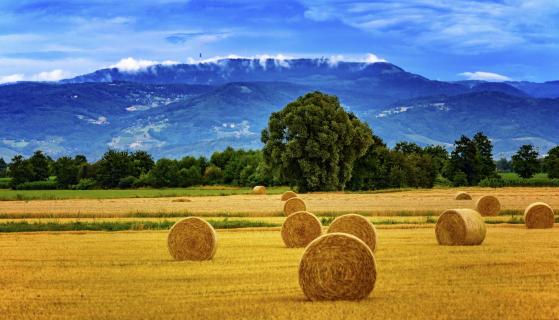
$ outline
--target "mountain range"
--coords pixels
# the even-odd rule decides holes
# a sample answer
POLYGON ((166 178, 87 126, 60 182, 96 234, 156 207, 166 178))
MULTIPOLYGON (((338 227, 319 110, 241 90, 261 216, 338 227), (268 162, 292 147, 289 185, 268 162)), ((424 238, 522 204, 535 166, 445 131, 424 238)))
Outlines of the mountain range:
POLYGON ((55 157, 64 154, 83 154, 95 160, 108 148, 149 151, 156 157, 181 157, 187 154, 206 155, 229 146, 240 148, 261 148, 260 133, 266 125, 270 114, 305 93, 317 90, 338 96, 344 107, 369 123, 374 132, 391 145, 403 140, 424 144, 440 144, 450 148, 459 135, 483 131, 493 140, 495 157, 509 157, 523 144, 532 143, 543 153, 559 143, 559 81, 540 83, 529 82, 439 81, 428 79, 386 62, 373 63, 334 61, 327 59, 246 59, 238 58, 188 64, 156 65, 133 71, 110 68, 53 83, 23 82, 0 85, 0 157, 9 158, 16 154, 28 155, 38 148, 55 157))

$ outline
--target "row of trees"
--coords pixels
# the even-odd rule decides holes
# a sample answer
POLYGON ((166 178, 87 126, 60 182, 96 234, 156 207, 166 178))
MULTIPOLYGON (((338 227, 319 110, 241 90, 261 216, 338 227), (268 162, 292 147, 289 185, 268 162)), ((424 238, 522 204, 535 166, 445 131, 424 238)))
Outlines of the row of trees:
POLYGON ((151 155, 144 151, 138 151, 131 153, 126 151, 108 150, 98 162, 89 163, 84 156, 79 155, 73 158, 64 156, 54 160, 40 151, 36 151, 30 158, 26 159, 19 155, 14 157, 6 169, 8 174, 11 178, 10 185, 13 189, 21 188, 38 189, 55 187, 65 189, 70 188, 85 189, 97 187, 105 188, 170 187, 186 187, 204 184, 228 184, 242 186, 249 186, 257 184, 273 184, 272 180, 268 177, 263 169, 262 153, 258 151, 235 150, 230 147, 221 152, 216 152, 209 158, 187 156, 179 160, 165 158, 154 161, 151 155))
MULTIPOLYGON (((354 115, 345 111, 335 96, 329 96, 316 91, 299 98, 278 112, 272 113, 267 127, 262 133, 264 161, 272 170, 273 176, 283 180, 303 191, 356 189, 375 189, 395 187, 431 187, 439 174, 455 186, 476 185, 485 180, 500 178, 496 170, 496 164, 492 157, 493 146, 489 138, 481 132, 477 133, 471 138, 464 136, 455 141, 454 148, 450 154, 441 146, 429 146, 424 148, 412 143, 399 143, 391 151, 378 137, 374 136, 371 129, 354 115)), ((524 145, 512 158, 512 169, 522 177, 529 178, 537 171, 538 155, 531 145, 524 145)), ((550 177, 556 177, 559 166, 559 151, 555 147, 546 158, 544 166, 550 177)))
POLYGON ((487 179, 500 179, 496 167, 508 167, 526 179, 543 168, 551 178, 559 178, 559 147, 552 149, 544 160, 539 160, 537 151, 530 145, 522 146, 510 162, 506 160, 494 161, 492 157, 493 146, 489 138, 480 132, 471 137, 463 136, 456 140, 451 154, 442 146, 421 147, 413 143, 401 142, 391 149, 364 123, 353 114, 345 111, 336 97, 314 92, 299 98, 280 111, 272 114, 267 127, 262 133, 263 151, 237 150, 230 147, 221 152, 216 152, 209 158, 187 156, 179 160, 163 158, 155 161, 149 153, 142 151, 133 152, 109 150, 98 161, 90 163, 85 156, 63 157, 54 160, 40 151, 35 152, 30 158, 26 159, 19 155, 14 157, 9 165, 0 158, 0 174, 12 177, 9 185, 13 188, 68 188, 85 189, 89 188, 184 187, 205 184, 224 184, 242 186, 287 184, 301 191, 366 190, 408 187, 431 188, 439 176, 456 186, 476 185, 487 179))
POLYGON ((378 137, 374 136, 373 143, 368 149, 364 156, 358 159, 355 163, 351 178, 346 188, 352 190, 367 190, 408 187, 427 188, 432 188, 442 167, 442 160, 448 153, 444 148, 437 146, 430 146, 422 148, 415 144, 405 143, 400 143, 396 145, 394 149, 389 149, 378 137))
MULTIPOLYGON (((40 151, 35 152, 28 160, 18 154, 9 165, 0 158, 0 173, 11 176, 10 186, 15 189, 69 188, 86 189, 91 188, 186 187, 204 184, 223 184, 241 186, 289 184, 289 175, 276 177, 263 160, 263 153, 259 151, 247 151, 228 148, 221 152, 216 152, 209 158, 187 156, 179 160, 162 158, 156 162, 149 153, 142 151, 132 152, 108 150, 99 161, 90 164, 84 156, 64 156, 54 160, 40 151)), ((456 186, 475 185, 484 179, 501 179, 496 170, 517 172, 521 177, 527 178, 538 172, 547 172, 550 178, 559 178, 559 147, 553 148, 544 159, 539 159, 537 151, 530 145, 522 146, 510 161, 505 159, 494 162, 491 157, 491 142, 479 132, 471 139, 464 136, 455 142, 455 149, 449 154, 443 146, 421 147, 413 143, 401 142, 391 149, 377 136, 371 135, 371 142, 364 155, 355 160, 350 177, 345 186, 348 190, 370 190, 407 187, 432 188, 438 176, 443 176, 456 186)), ((325 190, 324 185, 319 185, 311 190, 325 190)), ((301 174, 298 178, 305 179, 310 176, 301 174)), ((337 190, 331 186, 328 190, 337 190)))
POLYGON ((529 178, 538 173, 547 173, 548 177, 554 179, 559 178, 559 146, 550 149, 545 157, 541 158, 539 152, 531 145, 523 145, 513 157, 509 160, 502 158, 496 161, 497 171, 502 172, 514 172, 524 178, 529 178))

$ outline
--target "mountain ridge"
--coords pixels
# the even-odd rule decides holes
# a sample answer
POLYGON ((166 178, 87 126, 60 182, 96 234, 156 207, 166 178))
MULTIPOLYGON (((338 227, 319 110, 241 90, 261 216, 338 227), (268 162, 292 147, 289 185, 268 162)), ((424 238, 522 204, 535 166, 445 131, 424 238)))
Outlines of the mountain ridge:
POLYGON ((97 158, 108 148, 151 151, 155 157, 180 157, 187 154, 206 155, 230 145, 239 148, 261 148, 260 131, 266 126, 269 115, 303 94, 317 90, 338 96, 343 106, 370 124, 374 131, 390 145, 402 140, 426 144, 437 143, 448 147, 462 134, 470 134, 475 131, 486 131, 495 142, 495 156, 509 156, 524 142, 534 143, 542 153, 559 142, 558 120, 554 113, 559 107, 559 83, 462 81, 450 82, 431 80, 386 62, 377 63, 333 61, 322 59, 275 60, 271 59, 228 59, 198 64, 156 65, 134 72, 126 72, 116 68, 102 69, 92 73, 54 83, 24 82, 0 86, 0 112, 3 122, 0 132, 0 156, 10 157, 17 153, 28 154, 38 148, 54 156, 82 153, 93 159, 97 158))

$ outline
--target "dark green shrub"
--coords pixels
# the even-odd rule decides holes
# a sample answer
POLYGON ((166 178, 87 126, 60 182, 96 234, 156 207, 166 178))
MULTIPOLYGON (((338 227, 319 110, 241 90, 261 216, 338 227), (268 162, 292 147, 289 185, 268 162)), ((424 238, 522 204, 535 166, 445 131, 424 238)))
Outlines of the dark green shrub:
POLYGON ((54 180, 47 180, 43 181, 39 181, 27 182, 20 184, 16 187, 16 190, 54 190, 58 188, 58 183, 54 180))
POLYGON ((145 174, 141 174, 139 178, 135 181, 132 187, 135 188, 139 188, 148 187, 154 185, 154 180, 151 174, 149 173, 145 174))
POLYGON ((480 181, 479 186, 482 187, 487 187, 496 188, 503 187, 505 186, 505 182, 502 178, 498 177, 489 177, 491 178, 486 178, 480 181))
POLYGON ((11 178, 0 178, 0 189, 8 189, 10 188, 10 184, 11 178))
POLYGON ((118 187, 122 189, 128 189, 134 187, 138 180, 139 179, 133 176, 127 176, 129 177, 122 178, 119 182, 118 187))
POLYGON ((78 190, 89 190, 93 189, 97 186, 97 182, 93 179, 85 178, 87 179, 81 179, 78 183, 78 184, 73 187, 73 189, 78 190))
POLYGON ((460 171, 458 171, 454 176, 452 180, 452 183, 454 187, 464 186, 468 185, 468 181, 467 176, 464 172, 460 171))
POLYGON ((206 183, 212 185, 220 184, 223 183, 223 174, 221 168, 218 167, 214 165, 209 165, 206 169, 203 177, 205 182, 206 183))
POLYGON ((434 185, 444 187, 449 187, 453 186, 453 183, 451 181, 439 174, 435 180, 434 185))

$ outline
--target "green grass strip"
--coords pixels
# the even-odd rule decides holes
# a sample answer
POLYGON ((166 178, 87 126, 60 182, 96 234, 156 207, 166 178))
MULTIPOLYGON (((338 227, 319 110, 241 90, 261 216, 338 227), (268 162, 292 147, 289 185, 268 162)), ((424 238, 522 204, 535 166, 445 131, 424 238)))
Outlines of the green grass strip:
MULTIPOLYGON (((50 222, 44 223, 38 222, 30 223, 26 221, 20 222, 14 222, 0 223, 0 232, 8 233, 19 232, 36 232, 59 231, 116 231, 139 230, 167 230, 176 222, 164 220, 159 222, 147 221, 141 222, 120 221, 112 222, 108 221, 102 222, 77 222, 64 223, 50 222)), ((207 220, 214 228, 219 229, 247 228, 256 227, 277 227, 279 224, 257 221, 239 220, 232 220, 224 219, 222 220, 207 220)))

